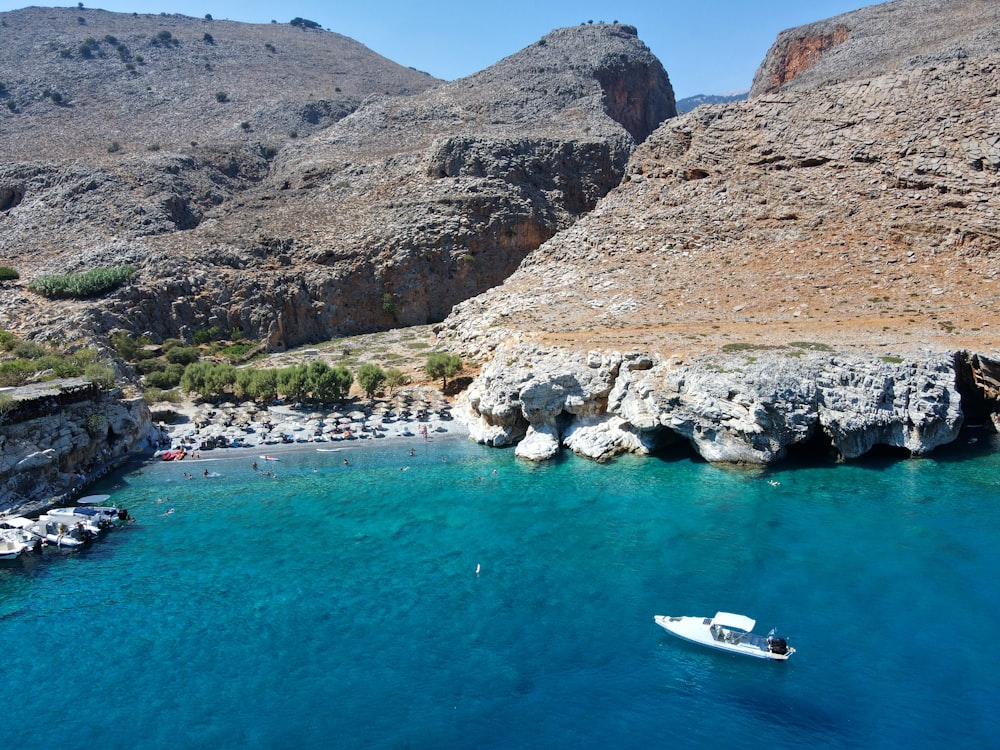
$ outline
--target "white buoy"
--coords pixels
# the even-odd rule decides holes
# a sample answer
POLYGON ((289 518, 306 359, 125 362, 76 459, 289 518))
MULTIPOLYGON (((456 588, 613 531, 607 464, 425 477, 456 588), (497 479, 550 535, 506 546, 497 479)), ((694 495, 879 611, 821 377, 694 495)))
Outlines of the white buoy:
POLYGON ((480 566, 481 565, 477 563, 476 569, 476 573, 477 577, 479 577, 481 568, 480 566))

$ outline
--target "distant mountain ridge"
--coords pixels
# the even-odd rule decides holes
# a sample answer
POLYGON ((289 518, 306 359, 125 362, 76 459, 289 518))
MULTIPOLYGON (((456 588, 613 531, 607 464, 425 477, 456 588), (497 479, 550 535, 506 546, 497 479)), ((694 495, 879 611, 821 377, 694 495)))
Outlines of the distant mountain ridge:
POLYGON ((109 147, 116 153, 192 150, 191 143, 279 147, 293 135, 306 136, 353 112, 367 97, 418 93, 441 82, 436 79, 392 62, 343 35, 284 24, 253 24, 192 18, 173 14, 124 14, 92 9, 32 7, 0 14, 0 118, 6 159, 90 158, 107 162, 109 147))
POLYGON ((726 103, 745 100, 749 94, 749 90, 732 94, 717 95, 709 94, 700 94, 679 99, 676 103, 678 112, 681 113, 692 111, 695 107, 705 104, 715 104, 726 103))

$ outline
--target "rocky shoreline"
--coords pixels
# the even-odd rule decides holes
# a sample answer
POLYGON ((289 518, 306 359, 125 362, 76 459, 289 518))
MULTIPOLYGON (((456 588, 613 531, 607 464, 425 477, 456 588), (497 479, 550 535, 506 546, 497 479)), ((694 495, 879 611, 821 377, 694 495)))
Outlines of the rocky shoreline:
POLYGON ((587 353, 524 344, 501 349, 457 404, 456 417, 467 422, 473 440, 495 446, 516 445, 515 455, 532 460, 548 460, 564 447, 600 462, 627 451, 646 455, 665 441, 687 440, 702 457, 711 462, 765 465, 784 460, 792 449, 809 447, 839 460, 857 458, 879 445, 901 449, 916 457, 955 440, 967 419, 997 422, 997 393, 991 374, 994 361, 964 352, 916 353, 905 357, 834 353, 804 349, 750 351, 712 355, 688 361, 666 360, 655 354, 592 351, 587 353))

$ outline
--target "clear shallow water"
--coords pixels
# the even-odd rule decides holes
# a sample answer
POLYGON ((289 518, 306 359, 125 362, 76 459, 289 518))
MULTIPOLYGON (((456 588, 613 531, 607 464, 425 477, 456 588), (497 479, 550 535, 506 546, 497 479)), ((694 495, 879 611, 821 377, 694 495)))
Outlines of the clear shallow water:
POLYGON ((1000 657, 993 633, 1000 611, 1000 450, 981 439, 977 456, 756 472, 718 468, 685 457, 620 459, 608 467, 573 458, 539 466, 463 441, 414 441, 333 452, 296 451, 259 467, 277 472, 276 480, 251 470, 252 455, 232 454, 201 463, 153 464, 119 476, 102 486, 141 520, 83 552, 0 570, 0 633, 6 689, 0 700, 8 744, 116 748, 438 748, 638 747, 676 742, 759 748, 924 748, 993 746, 1000 735, 1000 657), (702 649, 668 636, 651 621, 654 614, 713 615, 719 608, 754 616, 761 634, 775 625, 799 652, 787 663, 769 663, 702 649))

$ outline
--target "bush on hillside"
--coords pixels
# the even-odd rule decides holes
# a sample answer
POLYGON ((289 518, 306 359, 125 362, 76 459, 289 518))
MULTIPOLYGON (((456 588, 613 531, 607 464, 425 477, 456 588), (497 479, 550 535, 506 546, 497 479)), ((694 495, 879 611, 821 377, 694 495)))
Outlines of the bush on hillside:
POLYGON ((29 284, 29 290, 49 298, 87 298, 99 296, 118 288, 135 274, 136 268, 132 264, 113 267, 98 267, 85 272, 57 275, 49 275, 38 277, 29 284))

